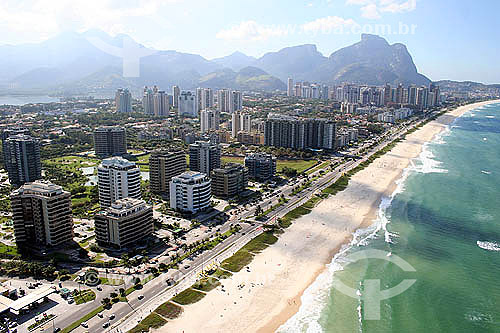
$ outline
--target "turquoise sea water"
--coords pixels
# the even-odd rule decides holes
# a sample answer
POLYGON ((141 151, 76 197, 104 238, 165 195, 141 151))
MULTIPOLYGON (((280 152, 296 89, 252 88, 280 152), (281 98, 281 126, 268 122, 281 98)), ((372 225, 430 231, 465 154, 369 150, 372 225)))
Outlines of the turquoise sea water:
POLYGON ((469 112, 459 118, 435 140, 425 146, 422 154, 405 173, 393 198, 383 198, 377 223, 371 230, 359 231, 353 244, 335 258, 329 268, 303 295, 301 311, 280 328, 281 332, 500 332, 500 104, 492 104, 469 112), (380 320, 367 320, 364 316, 367 311, 365 302, 347 296, 332 287, 332 279, 338 279, 363 295, 367 279, 379 279, 382 290, 397 286, 403 279, 417 279, 413 286, 404 292, 380 303, 380 320), (353 254, 372 249, 384 250, 390 258, 400 257, 415 268, 416 272, 405 272, 391 261, 378 259, 365 259, 354 262, 345 259, 353 254))

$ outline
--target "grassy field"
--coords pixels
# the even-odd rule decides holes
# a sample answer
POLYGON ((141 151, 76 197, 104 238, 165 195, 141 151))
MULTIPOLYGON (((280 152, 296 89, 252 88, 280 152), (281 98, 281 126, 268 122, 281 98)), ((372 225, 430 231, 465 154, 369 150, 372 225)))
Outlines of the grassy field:
MULTIPOLYGON (((297 170, 297 173, 301 173, 310 168, 314 166, 318 162, 315 160, 277 160, 277 172, 280 173, 283 169, 285 167, 291 168, 297 170)), ((242 157, 223 156, 221 159, 222 164, 231 163, 244 164, 244 158, 242 157)))
POLYGON ((166 302, 153 311, 168 319, 174 319, 178 317, 182 314, 183 310, 182 307, 181 307, 170 302, 166 302))
POLYGON ((45 160, 44 159, 44 163, 51 164, 56 164, 66 169, 74 171, 83 167, 89 167, 96 166, 100 163, 99 159, 85 157, 73 156, 62 156, 64 157, 59 157, 51 159, 45 160))
POLYGON ((204 278, 196 282, 192 287, 197 290, 208 292, 214 289, 221 284, 218 280, 213 277, 209 277, 211 278, 204 278))
POLYGON ((249 252, 256 253, 260 252, 266 248, 270 245, 274 244, 279 239, 270 232, 264 232, 247 243, 242 249, 243 249, 249 252))
POLYGON ((2 254, 10 256, 18 256, 17 247, 13 246, 9 246, 1 242, 0 243, 0 254, 2 254))
POLYGON ((205 294, 199 291, 190 288, 183 291, 173 298, 172 301, 182 305, 186 305, 195 303, 200 300, 205 296, 205 294))
POLYGON ((280 173, 282 172, 283 168, 287 167, 293 169, 297 170, 298 174, 302 173, 306 170, 314 166, 317 162, 316 160, 278 160, 277 163, 277 172, 280 173))
POLYGON ((90 290, 83 290, 80 295, 80 293, 74 297, 75 302, 77 305, 82 304, 95 300, 96 297, 95 292, 89 289, 90 290))
POLYGON ((221 279, 230 278, 232 275, 232 273, 227 271, 221 270, 223 269, 218 268, 211 276, 218 278, 219 280, 221 279))
POLYGON ((244 158, 242 157, 222 156, 224 157, 221 157, 221 163, 224 164, 231 163, 244 164, 244 158))
POLYGON ((159 315, 157 313, 153 312, 144 319, 135 327, 127 333, 132 333, 149 332, 151 328, 156 329, 166 324, 167 322, 166 320, 159 315))

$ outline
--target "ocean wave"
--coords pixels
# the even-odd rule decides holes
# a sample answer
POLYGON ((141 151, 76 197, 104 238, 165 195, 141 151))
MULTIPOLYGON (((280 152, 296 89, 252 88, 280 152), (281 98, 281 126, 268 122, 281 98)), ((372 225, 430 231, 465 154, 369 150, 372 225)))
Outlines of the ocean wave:
MULTIPOLYGON (((309 333, 323 332, 323 329, 319 323, 320 316, 328 301, 334 278, 335 273, 343 270, 345 265, 349 263, 345 257, 355 248, 369 245, 370 241, 378 236, 382 229, 384 233, 384 239, 386 243, 393 243, 397 233, 391 232, 387 228, 390 221, 390 215, 388 215, 388 211, 396 195, 405 190, 405 183, 409 175, 413 172, 425 173, 434 172, 446 173, 448 171, 437 167, 442 163, 432 159, 434 156, 426 143, 418 159, 421 165, 416 165, 411 160, 409 166, 403 171, 402 175, 396 182, 397 186, 390 197, 382 197, 377 214, 377 217, 372 225, 363 229, 357 229, 352 235, 352 239, 350 243, 343 246, 339 252, 335 255, 325 271, 319 275, 313 283, 306 289, 301 297, 301 305, 297 313, 281 326, 278 328, 277 332, 284 333, 306 332, 309 333)), ((454 126, 447 126, 445 130, 438 135, 432 143, 439 143, 442 138, 450 134, 451 130, 454 126)), ((360 302, 356 310, 358 315, 360 332, 362 329, 362 321, 361 314, 362 308, 360 302)))
POLYGON ((500 245, 494 242, 482 241, 477 241, 477 243, 478 247, 479 247, 486 250, 491 251, 499 252, 500 250, 500 245))
MULTIPOLYGON (((369 245, 370 241, 378 236, 380 231, 383 230, 385 243, 393 243, 393 238, 397 237, 397 233, 392 233, 388 231, 387 226, 390 222, 390 218, 387 214, 387 211, 391 205, 394 198, 397 194, 403 192, 405 182, 412 168, 408 167, 403 172, 401 178, 396 181, 397 187, 390 197, 382 197, 376 218, 373 224, 366 228, 355 230, 352 234, 352 239, 350 243, 342 246, 340 251, 334 256, 330 264, 327 265, 327 270, 319 275, 316 279, 304 292, 301 298, 301 305, 298 312, 282 325, 278 328, 277 332, 285 333, 305 332, 310 333, 323 332, 323 329, 319 323, 320 316, 328 300, 333 283, 335 273, 344 269, 343 267, 349 263, 346 258, 354 248, 361 247, 369 245)), ((362 309, 360 303, 357 308, 360 330, 362 329, 361 313, 362 309)))
POLYGON ((495 116, 489 115, 487 116, 484 117, 491 119, 496 117, 495 116))
POLYGON ((356 230, 352 235, 353 237, 350 243, 342 246, 340 251, 334 256, 330 264, 327 265, 327 270, 320 274, 312 284, 306 289, 301 297, 301 305, 298 312, 282 325, 278 328, 277 332, 285 333, 305 332, 309 333, 324 332, 319 322, 321 313, 328 301, 330 294, 330 290, 333 284, 333 279, 335 272, 342 271, 344 266, 350 262, 346 258, 352 248, 365 245, 367 240, 372 238, 374 234, 380 230, 375 224, 370 227, 356 230))
POLYGON ((423 145, 422 152, 416 160, 419 163, 410 163, 413 165, 412 170, 418 173, 448 173, 448 170, 441 168, 442 162, 434 160, 435 156, 432 152, 429 147, 429 142, 423 145))

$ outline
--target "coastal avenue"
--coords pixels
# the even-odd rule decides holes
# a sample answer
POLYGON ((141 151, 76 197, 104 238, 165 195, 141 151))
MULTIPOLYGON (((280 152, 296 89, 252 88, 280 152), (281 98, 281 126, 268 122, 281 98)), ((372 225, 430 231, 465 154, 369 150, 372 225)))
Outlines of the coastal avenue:
MULTIPOLYGON (((251 224, 240 222, 242 229, 237 233, 232 235, 212 249, 191 260, 187 269, 184 268, 187 263, 187 259, 179 264, 180 270, 163 274, 144 285, 143 289, 135 291, 128 296, 130 300, 126 303, 121 302, 117 304, 101 318, 95 316, 87 322, 89 326, 86 330, 81 327, 75 328, 74 332, 102 332, 104 323, 111 324, 105 331, 110 332, 126 332, 131 329, 146 316, 160 305, 173 297, 181 291, 189 287, 195 282, 198 275, 209 263, 220 262, 231 256, 253 238, 262 233, 262 223, 256 221, 251 224), (166 281, 171 278, 175 280, 175 286, 167 287, 166 281), (108 317, 112 312, 117 317, 110 321, 108 317), (138 295, 145 295, 143 300, 138 299, 138 295)), ((268 221, 276 217, 282 217, 290 211, 303 204, 319 192, 337 180, 346 172, 354 168, 408 130, 419 124, 420 120, 408 128, 404 124, 393 132, 374 148, 364 154, 363 158, 350 160, 338 166, 332 171, 326 173, 300 192, 286 204, 279 206, 266 216, 268 221)), ((64 328, 80 318, 82 314, 80 311, 57 320, 57 326, 64 328)), ((256 206, 238 215, 235 219, 241 221, 247 219, 255 214, 256 206)), ((287 184, 278 189, 280 193, 286 196, 291 195, 294 186, 287 184)), ((278 202, 280 197, 276 196, 267 201, 263 201, 262 205, 273 205, 278 202)), ((370 144, 365 144, 352 153, 357 156, 361 150, 367 148, 370 144)), ((48 333, 52 331, 52 326, 46 325, 42 331, 48 333)), ((221 228, 221 233, 229 228, 229 222, 221 228)), ((311 176, 318 174, 321 169, 317 169, 311 176)))

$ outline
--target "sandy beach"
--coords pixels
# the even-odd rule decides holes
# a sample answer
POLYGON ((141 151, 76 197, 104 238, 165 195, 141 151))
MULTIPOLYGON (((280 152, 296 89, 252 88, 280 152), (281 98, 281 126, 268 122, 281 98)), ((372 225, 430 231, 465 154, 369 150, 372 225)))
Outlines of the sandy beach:
POLYGON ((500 101, 490 101, 461 107, 451 111, 406 137, 404 141, 398 144, 389 152, 376 160, 370 166, 353 176, 346 190, 324 200, 308 215, 296 220, 279 239, 277 243, 257 255, 249 266, 249 272, 245 269, 228 279, 222 280, 224 292, 218 287, 197 303, 184 307, 184 314, 179 318, 169 322, 157 332, 273 332, 299 310, 301 294, 309 286, 331 261, 333 256, 341 246, 350 240, 355 229, 368 227, 376 218, 379 205, 382 197, 391 195, 397 186, 396 182, 412 159, 418 157, 422 150, 423 144, 431 140, 457 117, 470 110, 483 105, 500 101))

